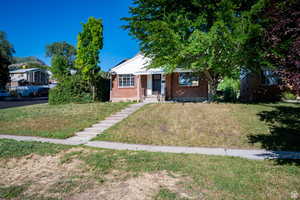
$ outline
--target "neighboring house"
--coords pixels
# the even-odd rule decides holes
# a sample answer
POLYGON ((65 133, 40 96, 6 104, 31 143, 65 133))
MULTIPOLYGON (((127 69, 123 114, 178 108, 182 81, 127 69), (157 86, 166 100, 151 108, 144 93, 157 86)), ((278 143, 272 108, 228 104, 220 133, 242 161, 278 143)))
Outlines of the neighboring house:
POLYGON ((265 69, 258 72, 259 73, 243 72, 241 73, 240 86, 240 100, 243 101, 256 101, 277 99, 280 98, 280 93, 281 93, 279 85, 280 79, 275 75, 273 71, 269 69, 265 69))
POLYGON ((12 71, 10 71, 10 80, 11 78, 10 86, 12 87, 24 85, 47 85, 49 81, 49 74, 47 70, 36 68, 32 68, 28 69, 20 69, 12 71))
POLYGON ((121 62, 110 70, 111 78, 111 83, 110 100, 114 102, 132 100, 141 101, 149 99, 171 100, 194 101, 200 101, 207 100, 208 96, 208 82, 204 74, 200 76, 198 73, 194 73, 190 70, 182 70, 178 69, 169 74, 164 72, 163 68, 148 69, 147 67, 151 60, 139 53, 135 57, 121 62))

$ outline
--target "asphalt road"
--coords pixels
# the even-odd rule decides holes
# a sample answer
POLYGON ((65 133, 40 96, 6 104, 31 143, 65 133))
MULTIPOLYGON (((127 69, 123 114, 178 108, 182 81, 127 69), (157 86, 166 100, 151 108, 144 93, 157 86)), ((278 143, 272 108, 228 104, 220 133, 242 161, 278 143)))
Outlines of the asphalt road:
POLYGON ((10 108, 13 107, 17 107, 30 105, 39 104, 48 103, 48 98, 43 97, 41 98, 37 97, 39 98, 22 99, 12 100, 0 100, 0 109, 10 108))

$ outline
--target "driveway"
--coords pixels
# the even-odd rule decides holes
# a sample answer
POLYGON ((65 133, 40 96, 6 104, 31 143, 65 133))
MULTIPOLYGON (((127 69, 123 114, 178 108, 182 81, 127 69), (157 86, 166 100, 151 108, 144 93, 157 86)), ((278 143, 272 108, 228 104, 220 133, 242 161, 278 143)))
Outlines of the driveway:
POLYGON ((48 98, 46 97, 38 97, 36 98, 26 98, 22 99, 8 100, 0 100, 0 109, 2 109, 14 107, 24 106, 38 104, 48 103, 48 98))

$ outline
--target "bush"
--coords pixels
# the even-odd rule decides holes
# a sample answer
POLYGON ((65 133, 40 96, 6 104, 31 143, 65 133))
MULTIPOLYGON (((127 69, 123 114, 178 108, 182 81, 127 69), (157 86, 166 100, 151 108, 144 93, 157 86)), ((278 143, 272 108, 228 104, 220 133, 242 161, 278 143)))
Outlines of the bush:
POLYGON ((255 102, 276 102, 281 100, 281 95, 282 91, 280 87, 277 85, 260 85, 255 91, 254 89, 253 95, 254 99, 252 100, 255 102))
POLYGON ((56 104, 77 103, 86 103, 93 102, 92 95, 89 90, 88 83, 82 79, 83 78, 79 75, 71 75, 73 76, 68 76, 63 79, 63 81, 59 82, 57 86, 51 89, 49 93, 49 104, 55 105, 56 104))
POLYGON ((297 96, 296 98, 296 95, 290 92, 287 91, 282 93, 282 98, 286 100, 296 100, 297 96))
POLYGON ((223 100, 227 102, 236 102, 238 98, 240 89, 240 82, 239 80, 225 77, 223 81, 218 85, 218 90, 223 92, 223 100))

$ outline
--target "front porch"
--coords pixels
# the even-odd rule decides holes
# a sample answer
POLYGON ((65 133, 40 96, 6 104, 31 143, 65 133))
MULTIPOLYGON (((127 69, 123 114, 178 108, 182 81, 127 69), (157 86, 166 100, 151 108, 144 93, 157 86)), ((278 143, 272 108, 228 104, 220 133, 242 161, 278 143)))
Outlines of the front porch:
POLYGON ((138 83, 137 84, 137 88, 140 88, 140 90, 139 96, 141 101, 152 102, 164 101, 165 100, 166 88, 165 81, 166 83, 166 76, 163 74, 140 74, 142 75, 137 75, 137 79, 138 83))

